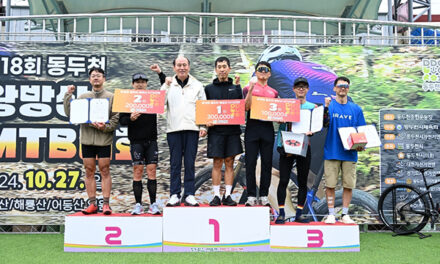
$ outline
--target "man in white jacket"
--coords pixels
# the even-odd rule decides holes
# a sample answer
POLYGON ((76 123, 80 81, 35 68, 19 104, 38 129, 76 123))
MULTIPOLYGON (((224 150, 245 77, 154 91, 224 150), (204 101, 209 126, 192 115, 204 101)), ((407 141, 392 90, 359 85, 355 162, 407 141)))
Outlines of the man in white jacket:
POLYGON ((190 68, 190 61, 181 55, 173 61, 173 69, 176 74, 173 76, 171 84, 165 83, 160 90, 166 90, 167 124, 167 139, 170 151, 170 191, 171 197, 166 206, 180 206, 182 156, 183 156, 185 172, 184 173, 184 196, 181 201, 187 206, 197 206, 199 205, 194 196, 195 190, 195 160, 197 152, 198 142, 199 136, 204 137, 207 133, 206 128, 197 126, 195 122, 196 104, 196 100, 206 100, 206 97, 203 86, 199 81, 189 74, 190 68))

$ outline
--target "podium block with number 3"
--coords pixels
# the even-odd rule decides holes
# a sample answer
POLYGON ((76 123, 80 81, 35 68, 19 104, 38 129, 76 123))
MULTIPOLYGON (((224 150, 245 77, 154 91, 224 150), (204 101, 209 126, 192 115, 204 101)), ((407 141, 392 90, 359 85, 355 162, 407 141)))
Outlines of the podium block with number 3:
POLYGON ((265 251, 269 251, 269 207, 246 207, 242 206, 234 207, 216 207, 202 206, 200 207, 168 207, 164 208, 163 225, 164 225, 163 234, 164 252, 226 252, 265 251))
POLYGON ((360 251, 359 228, 357 224, 349 224, 337 223, 332 225, 319 222, 309 223, 310 224, 288 223, 281 225, 271 224, 271 233, 270 246, 272 251, 281 252, 353 252, 360 251))

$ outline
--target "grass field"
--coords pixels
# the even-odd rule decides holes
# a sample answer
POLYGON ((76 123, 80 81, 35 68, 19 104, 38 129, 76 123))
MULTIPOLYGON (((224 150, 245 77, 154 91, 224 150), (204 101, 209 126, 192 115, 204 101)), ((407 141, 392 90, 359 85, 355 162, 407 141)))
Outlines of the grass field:
POLYGON ((372 264, 385 263, 440 263, 440 233, 433 233, 431 238, 420 239, 415 235, 410 236, 392 237, 391 233, 361 233, 361 251, 357 253, 63 253, 63 234, 0 234, 0 263, 8 264, 13 263, 95 263, 104 263, 108 264, 119 263, 288 263, 337 263, 341 264, 350 263, 368 263, 372 264))

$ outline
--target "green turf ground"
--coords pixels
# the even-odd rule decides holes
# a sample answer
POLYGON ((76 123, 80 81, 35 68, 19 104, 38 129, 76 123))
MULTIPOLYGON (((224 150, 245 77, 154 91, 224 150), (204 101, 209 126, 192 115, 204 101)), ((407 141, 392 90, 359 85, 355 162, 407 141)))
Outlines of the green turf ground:
POLYGON ((357 253, 63 253, 63 234, 0 234, 0 263, 8 264, 13 263, 64 263, 103 263, 107 264, 120 263, 226 263, 317 263, 321 264, 328 263, 348 264, 355 263, 367 263, 371 264, 386 263, 440 263, 440 233, 433 233, 431 238, 421 239, 414 235, 410 236, 392 237, 391 233, 361 233, 361 251, 357 253))

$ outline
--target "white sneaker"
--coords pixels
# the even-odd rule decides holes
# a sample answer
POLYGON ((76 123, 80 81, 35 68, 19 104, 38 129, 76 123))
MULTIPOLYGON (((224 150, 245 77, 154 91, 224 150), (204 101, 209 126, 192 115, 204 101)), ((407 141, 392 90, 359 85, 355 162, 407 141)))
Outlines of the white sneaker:
POLYGON ((157 215, 161 214, 161 212, 157 204, 158 203, 155 203, 151 204, 149 208, 148 213, 153 215, 157 215))
POLYGON ((131 213, 133 215, 139 215, 144 213, 144 209, 142 205, 140 203, 136 203, 135 207, 134 208, 131 213))
POLYGON ((264 206, 270 206, 270 202, 267 196, 261 196, 260 199, 260 204, 264 206))
POLYGON ((356 223, 352 220, 348 214, 344 215, 341 219, 341 221, 345 224, 354 224, 356 223))
POLYGON ((246 202, 245 205, 246 206, 254 206, 258 205, 256 197, 248 197, 246 202))
POLYGON ((180 200, 177 194, 173 194, 170 198, 166 205, 167 206, 179 206, 180 204, 180 200))
POLYGON ((336 222, 335 215, 328 215, 325 221, 326 224, 335 224, 336 222))
POLYGON ((194 196, 195 195, 189 195, 185 198, 184 203, 184 205, 187 206, 199 206, 199 205, 194 196))

